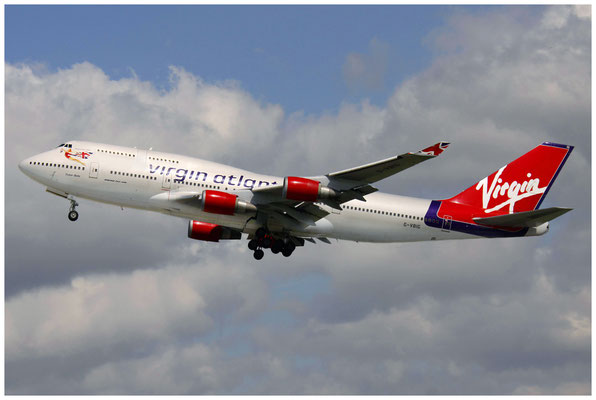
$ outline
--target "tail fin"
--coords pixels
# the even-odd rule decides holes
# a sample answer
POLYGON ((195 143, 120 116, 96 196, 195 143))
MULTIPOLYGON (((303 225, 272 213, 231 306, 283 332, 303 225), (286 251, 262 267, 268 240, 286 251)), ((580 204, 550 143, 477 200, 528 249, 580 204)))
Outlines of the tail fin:
POLYGON ((447 201, 453 203, 472 207, 483 211, 488 216, 494 216, 536 210, 542 202, 573 149, 573 146, 545 142, 530 151, 514 161, 506 165, 482 180, 447 201))

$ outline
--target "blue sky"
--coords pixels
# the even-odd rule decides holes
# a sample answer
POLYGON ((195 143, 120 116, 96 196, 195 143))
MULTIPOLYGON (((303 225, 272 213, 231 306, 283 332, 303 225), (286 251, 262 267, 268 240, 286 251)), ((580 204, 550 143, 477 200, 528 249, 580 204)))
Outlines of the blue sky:
POLYGON ((210 83, 230 79, 240 82, 241 87, 263 102, 281 104, 287 112, 302 110, 307 112, 334 111, 342 101, 358 102, 362 97, 370 98, 373 104, 383 104, 400 81, 427 66, 432 56, 424 38, 453 11, 448 7, 410 6, 377 7, 373 6, 125 6, 24 6, 6 6, 6 62, 42 62, 51 70, 70 67, 74 63, 88 61, 100 67, 113 79, 130 76, 132 68, 140 79, 150 81, 161 87, 167 84, 170 65, 181 66, 210 83), (373 39, 382 46, 383 80, 373 87, 360 86, 350 87, 343 79, 342 68, 349 53, 368 54, 373 39))

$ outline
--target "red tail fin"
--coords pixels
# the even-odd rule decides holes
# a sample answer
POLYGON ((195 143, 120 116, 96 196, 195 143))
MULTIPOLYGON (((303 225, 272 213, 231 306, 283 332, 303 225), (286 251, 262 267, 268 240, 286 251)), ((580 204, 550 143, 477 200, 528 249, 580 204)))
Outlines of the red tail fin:
POLYGON ((573 146, 545 142, 535 148, 454 197, 445 201, 480 210, 487 216, 501 215, 534 210, 538 208, 573 149, 573 146))

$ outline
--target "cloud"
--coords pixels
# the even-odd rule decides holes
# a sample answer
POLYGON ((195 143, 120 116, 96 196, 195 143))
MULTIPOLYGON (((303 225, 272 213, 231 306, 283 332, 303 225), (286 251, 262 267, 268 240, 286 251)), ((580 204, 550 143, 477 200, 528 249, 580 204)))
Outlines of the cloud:
MULTIPOLYGON (((282 106, 258 101, 237 82, 208 82, 180 67, 171 67, 170 87, 161 90, 135 76, 114 80, 89 62, 56 71, 23 64, 5 66, 6 148, 6 393, 101 394, 375 393, 424 394, 585 394, 590 392, 590 137, 590 15, 584 8, 555 6, 542 8, 494 8, 481 13, 456 12, 428 38, 436 53, 431 65, 397 87, 385 106, 343 103, 335 114, 285 114, 282 106), (68 204, 24 177, 15 166, 20 160, 70 139, 82 139, 176 152, 222 162, 265 173, 312 175, 341 169, 420 148, 443 139, 454 142, 443 156, 378 184, 382 191, 431 198, 448 198, 544 140, 575 144, 575 149, 543 206, 572 206, 576 210, 553 222, 548 235, 536 238, 377 245, 345 242, 305 246, 288 259, 267 254, 261 262, 253 261, 244 241, 216 244, 186 239, 186 221, 157 214, 80 201, 80 218, 75 225, 66 219, 68 204)), ((354 76, 354 82, 367 80, 366 73, 354 76)), ((360 55, 368 72, 369 55, 360 55)))
POLYGON ((262 302, 264 298, 253 293, 263 292, 262 283, 251 276, 251 271, 229 269, 225 278, 217 273, 223 266, 213 262, 202 268, 194 266, 178 267, 167 267, 156 270, 136 270, 130 274, 90 275, 73 278, 69 286, 62 286, 21 293, 10 301, 11 313, 6 320, 6 331, 7 357, 11 359, 65 355, 108 345, 129 344, 145 340, 159 341, 178 335, 195 334, 202 335, 209 331, 218 312, 242 315, 256 307, 256 302, 262 302), (234 291, 233 295, 222 297, 213 289, 234 291), (13 319, 18 315, 27 315, 26 319, 13 319), (211 301, 207 305, 202 296, 208 296, 211 301))
POLYGON ((352 52, 347 55, 342 68, 342 73, 344 81, 351 90, 375 90, 379 89, 383 86, 389 55, 389 45, 377 38, 372 38, 368 45, 367 53, 362 53, 352 52))

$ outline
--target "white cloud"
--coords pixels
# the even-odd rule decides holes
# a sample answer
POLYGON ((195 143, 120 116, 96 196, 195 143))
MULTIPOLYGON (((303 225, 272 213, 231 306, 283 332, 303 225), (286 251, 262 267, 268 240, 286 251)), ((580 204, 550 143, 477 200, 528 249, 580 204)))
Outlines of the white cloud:
POLYGON ((591 5, 587 4, 581 4, 579 5, 574 5, 573 7, 573 11, 578 18, 583 19, 591 19, 591 5))
POLYGON ((251 271, 227 267, 226 277, 220 275, 221 264, 211 261, 209 266, 167 267, 156 270, 137 270, 129 274, 97 275, 75 277, 70 285, 25 292, 12 298, 7 305, 6 333, 7 361, 14 361, 23 358, 69 355, 86 350, 125 343, 153 341, 159 342, 190 333, 201 336, 212 329, 217 312, 222 311, 241 315, 254 309, 263 299, 258 293, 263 290, 262 282, 254 279, 251 271), (222 300, 218 290, 234 290, 222 300), (209 304, 205 303, 204 296, 208 296, 209 304))
MULTIPOLYGON (((590 387, 590 228, 587 216, 590 212, 590 14, 584 9, 560 7, 522 8, 508 7, 471 15, 459 12, 429 38, 438 51, 431 66, 397 87, 384 108, 367 103, 341 105, 337 114, 285 115, 281 106, 257 101, 236 82, 209 83, 180 67, 172 67, 170 87, 162 91, 136 77, 112 80, 99 68, 87 62, 54 72, 30 65, 6 65, 6 211, 6 391, 12 393, 587 393, 590 387), (253 261, 244 243, 206 244, 186 239, 185 222, 160 215, 81 202, 81 219, 74 225, 66 220, 67 203, 46 193, 16 169, 17 161, 69 139, 84 139, 184 153, 269 173, 319 174, 364 163, 446 139, 454 144, 439 158, 379 184, 389 192, 438 198, 451 196, 546 139, 577 145, 545 203, 577 208, 553 223, 549 235, 532 239, 374 245, 348 243, 307 245, 289 259, 267 255, 261 263, 253 261)), ((361 82, 371 70, 365 54, 357 55, 348 63, 361 82)))

